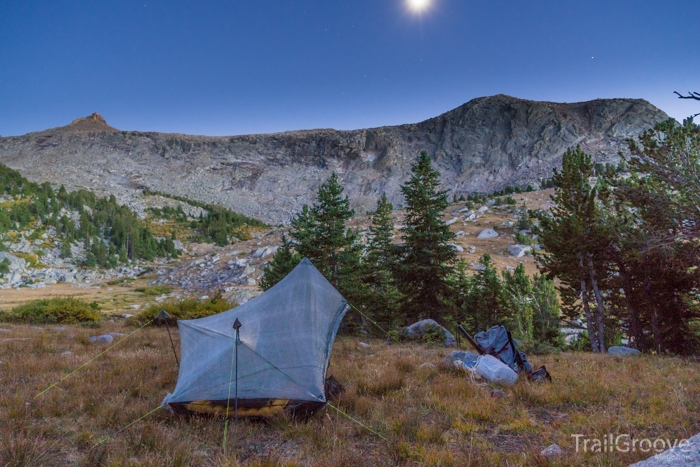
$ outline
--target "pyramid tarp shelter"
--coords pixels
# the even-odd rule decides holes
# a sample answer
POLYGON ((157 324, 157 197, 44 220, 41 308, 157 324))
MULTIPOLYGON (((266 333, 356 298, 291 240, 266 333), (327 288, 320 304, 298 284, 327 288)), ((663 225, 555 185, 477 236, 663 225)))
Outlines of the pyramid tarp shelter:
POLYGON ((326 403, 324 384, 332 346, 341 321, 348 308, 347 302, 308 260, 304 259, 288 276, 263 294, 240 306, 219 314, 199 319, 178 321, 182 357, 176 389, 163 400, 177 412, 227 413, 233 416, 234 396, 237 391, 239 416, 268 416, 280 411, 300 409, 312 412, 326 403), (237 318, 241 324, 237 359, 234 351, 235 333, 233 325, 237 318), (233 377, 237 366, 237 383, 233 377))

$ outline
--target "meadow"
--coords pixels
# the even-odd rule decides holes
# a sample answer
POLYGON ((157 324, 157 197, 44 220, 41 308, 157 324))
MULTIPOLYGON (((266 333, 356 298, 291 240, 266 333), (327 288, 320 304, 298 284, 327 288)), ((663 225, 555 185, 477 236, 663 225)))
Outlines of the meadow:
POLYGON ((0 337, 0 466, 128 465, 149 466, 271 465, 348 466, 366 465, 497 466, 624 466, 651 456, 651 452, 576 452, 575 434, 597 439, 611 434, 629 434, 637 438, 687 438, 700 432, 700 362, 652 355, 626 358, 578 352, 529 357, 534 365, 546 365, 555 380, 550 384, 532 383, 522 378, 515 386, 497 389, 472 380, 468 375, 436 368, 449 349, 413 343, 387 345, 383 340, 341 336, 335 342, 329 370, 347 389, 335 403, 304 423, 281 416, 267 422, 229 422, 226 446, 222 444, 225 425, 223 419, 177 416, 162 408, 139 420, 159 406, 167 391, 174 389, 178 371, 165 328, 145 328, 43 394, 36 395, 107 348, 88 342, 88 337, 109 332, 127 334, 137 329, 118 322, 91 329, 76 325, 40 326, 1 324, 0 337), (554 442, 564 450, 563 456, 544 458, 539 453, 554 442))

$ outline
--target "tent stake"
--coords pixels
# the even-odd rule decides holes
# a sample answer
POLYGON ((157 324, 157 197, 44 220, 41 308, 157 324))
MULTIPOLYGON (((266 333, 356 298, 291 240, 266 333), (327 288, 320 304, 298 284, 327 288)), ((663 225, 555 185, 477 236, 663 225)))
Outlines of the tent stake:
POLYGON ((161 310, 159 314, 157 315, 155 319, 159 319, 164 321, 165 323, 175 358, 176 362, 179 368, 179 361, 172 337, 169 328, 168 319, 172 319, 171 315, 168 314, 165 310, 161 310))
POLYGON ((238 348, 240 341, 239 331, 242 325, 240 321, 236 317, 233 327, 236 332, 235 347, 236 351, 235 352, 235 409, 235 422, 238 423, 238 386, 237 382, 238 378, 238 348))

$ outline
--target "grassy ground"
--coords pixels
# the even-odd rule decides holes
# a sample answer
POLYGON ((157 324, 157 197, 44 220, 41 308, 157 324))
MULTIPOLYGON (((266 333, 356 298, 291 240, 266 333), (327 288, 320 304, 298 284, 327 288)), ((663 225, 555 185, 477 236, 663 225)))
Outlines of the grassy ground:
POLYGON ((136 290, 148 287, 148 277, 143 277, 136 280, 110 281, 90 286, 78 287, 74 284, 61 283, 53 284, 43 288, 34 289, 30 288, 8 289, 0 291, 0 310, 7 310, 34 300, 61 297, 73 297, 82 299, 89 303, 96 301, 100 306, 103 313, 134 313, 134 309, 130 311, 125 307, 139 303, 143 307, 155 302, 154 296, 145 294, 136 290))
POLYGON ((330 370, 348 389, 336 406, 387 438, 386 442, 329 407, 305 424, 281 417, 266 423, 230 423, 225 454, 222 445, 224 422, 209 418, 181 418, 161 409, 98 446, 94 444, 157 407, 167 391, 174 389, 177 370, 165 329, 144 329, 38 398, 36 394, 100 352, 104 348, 87 342, 88 336, 108 332, 127 333, 133 331, 116 322, 93 330, 71 325, 60 331, 51 326, 1 325, 0 342, 0 465, 137 465, 141 466, 232 465, 305 465, 332 466, 381 465, 568 466, 573 465, 622 466, 649 456, 644 453, 576 453, 573 433, 602 438, 607 433, 627 433, 639 438, 686 438, 700 431, 700 363, 651 356, 624 359, 575 353, 533 358, 535 365, 545 364, 555 378, 552 384, 540 385, 522 381, 506 389, 507 398, 492 397, 491 388, 475 385, 467 376, 420 366, 424 362, 437 364, 448 351, 414 344, 386 346, 382 341, 369 340, 370 348, 359 348, 357 338, 341 337, 335 343, 330 370), (555 460, 538 457, 541 449, 553 443, 559 444, 567 454, 555 460))

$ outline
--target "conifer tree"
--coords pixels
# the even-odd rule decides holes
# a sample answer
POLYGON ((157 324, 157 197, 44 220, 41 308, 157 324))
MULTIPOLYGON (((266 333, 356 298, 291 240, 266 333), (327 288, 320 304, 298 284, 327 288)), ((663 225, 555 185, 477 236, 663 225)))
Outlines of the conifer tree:
POLYGON ((555 169, 552 181, 556 192, 552 198, 556 205, 550 214, 540 213, 538 217, 540 224, 536 230, 546 254, 537 255, 537 259, 542 270, 551 277, 558 277, 566 287, 572 287, 579 296, 584 310, 592 351, 597 352, 605 352, 605 309, 600 281, 606 277, 605 268, 601 263, 605 261, 605 246, 608 240, 604 227, 597 197, 597 187, 592 187, 590 181, 594 173, 594 165, 590 156, 578 148, 565 151, 561 172, 555 169), (590 304, 591 300, 596 304, 593 308, 590 304))
POLYGON ((400 304, 401 296, 395 284, 392 271, 396 268, 397 255, 396 247, 392 242, 393 234, 392 205, 388 200, 384 192, 379 200, 369 228, 369 240, 367 245, 365 267, 365 282, 371 289, 372 297, 368 304, 368 310, 375 320, 387 326, 395 324, 399 321, 397 313, 400 304))
POLYGON ((260 284, 261 288, 266 291, 279 282, 295 268, 301 260, 301 255, 293 251, 293 244, 283 233, 282 238, 282 244, 278 249, 269 263, 265 266, 260 284))
POLYGON ((485 253, 478 262, 482 267, 476 274, 471 277, 466 307, 470 318, 467 322, 471 327, 472 332, 484 331, 495 325, 508 325, 512 313, 508 308, 508 302, 501 279, 490 255, 485 253))
POLYGON ((399 289, 404 295, 401 308, 403 316, 410 321, 420 318, 439 318, 448 311, 445 301, 451 293, 449 278, 453 271, 456 254, 452 247, 446 244, 455 237, 442 218, 442 212, 448 205, 447 192, 438 190, 440 182, 440 173, 433 168, 426 152, 422 152, 412 167, 412 176, 401 188, 406 204, 405 226, 402 230, 402 238, 405 244, 400 251, 400 259, 396 269, 396 278, 399 289))
POLYGON ((309 259, 314 265, 334 286, 338 287, 339 267, 339 260, 338 253, 353 244, 355 237, 346 231, 345 223, 354 215, 354 210, 350 209, 348 197, 343 195, 344 188, 340 184, 337 174, 333 173, 319 188, 317 199, 311 209, 305 208, 293 221, 290 235, 296 242, 296 248, 300 255, 309 259))

